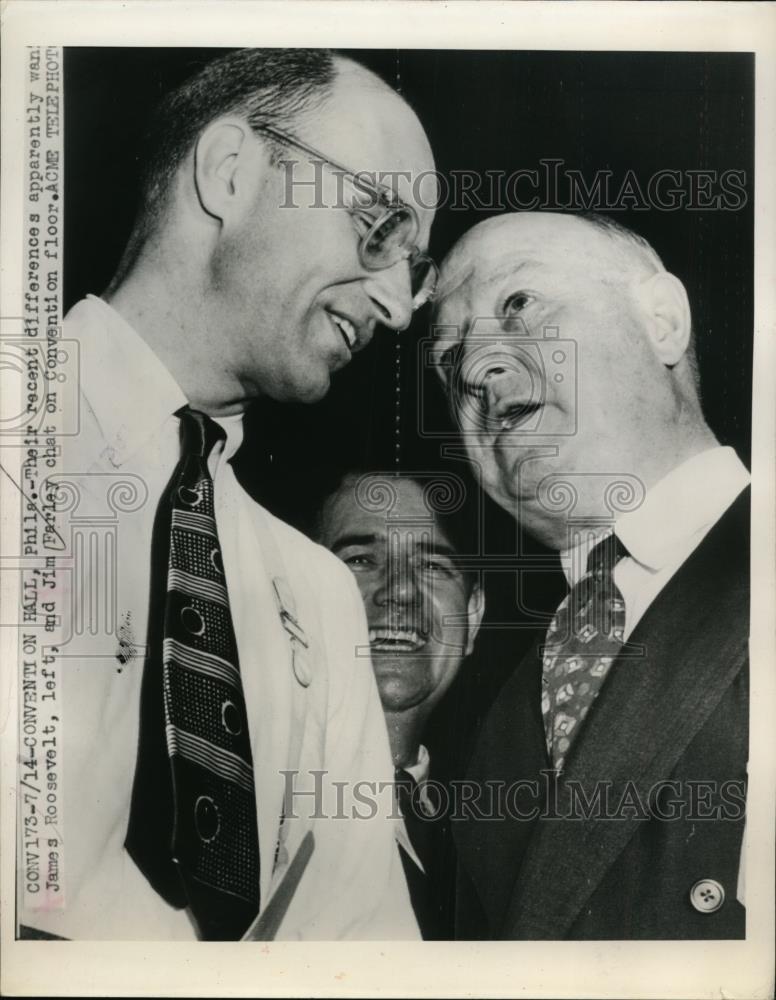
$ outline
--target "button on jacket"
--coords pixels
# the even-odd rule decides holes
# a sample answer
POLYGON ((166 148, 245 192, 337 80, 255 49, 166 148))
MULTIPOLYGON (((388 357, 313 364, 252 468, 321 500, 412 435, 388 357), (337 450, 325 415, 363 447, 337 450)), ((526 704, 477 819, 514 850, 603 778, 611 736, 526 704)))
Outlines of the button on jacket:
POLYGON ((467 776, 470 780, 521 788, 501 820, 482 822, 472 819, 453 823, 459 861, 456 936, 462 938, 553 939, 728 939, 745 937, 746 916, 740 887, 748 742, 749 496, 746 471, 730 449, 714 448, 682 464, 648 492, 641 508, 616 520, 615 531, 629 552, 613 573, 626 603, 626 638, 638 655, 618 655, 586 718, 558 780, 543 780, 550 770, 541 711, 541 659, 536 648, 519 663, 495 701, 480 732, 467 776), (595 793, 609 796, 611 808, 595 809, 595 793))

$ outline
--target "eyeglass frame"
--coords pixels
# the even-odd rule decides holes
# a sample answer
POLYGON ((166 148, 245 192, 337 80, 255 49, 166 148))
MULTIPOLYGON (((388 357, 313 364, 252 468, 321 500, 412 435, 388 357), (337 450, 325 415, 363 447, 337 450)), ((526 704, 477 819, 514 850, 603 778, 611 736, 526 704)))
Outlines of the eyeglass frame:
MULTIPOLYGON (((419 232, 420 224, 416 210, 391 189, 386 186, 374 184, 364 179, 363 173, 351 170, 290 134, 271 125, 251 125, 253 131, 265 135, 281 144, 298 150, 308 156, 324 163, 352 181, 355 187, 368 190, 386 210, 401 208, 407 211, 415 224, 415 232, 419 232)), ((407 260, 411 269, 414 261, 427 261, 433 277, 433 283, 430 291, 420 304, 414 304, 417 293, 413 294, 413 312, 434 299, 439 277, 439 270, 433 258, 414 244, 403 249, 401 256, 391 263, 380 266, 370 266, 365 259, 363 249, 372 234, 389 214, 385 211, 376 217, 374 223, 367 232, 359 237, 358 249, 360 262, 365 269, 373 272, 388 269, 403 260, 407 260)))

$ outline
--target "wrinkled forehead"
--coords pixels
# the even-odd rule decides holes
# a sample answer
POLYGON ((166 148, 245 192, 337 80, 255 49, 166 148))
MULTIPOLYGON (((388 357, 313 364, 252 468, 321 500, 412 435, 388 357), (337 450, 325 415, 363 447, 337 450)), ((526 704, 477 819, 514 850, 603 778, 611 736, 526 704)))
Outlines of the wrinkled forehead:
MULTIPOLYGON (((492 314, 498 302, 496 292, 515 284, 511 291, 540 287, 544 295, 551 296, 556 289, 559 293, 571 283, 606 279, 617 266, 614 249, 610 241, 584 222, 572 219, 557 221, 552 224, 496 225, 489 227, 487 223, 479 234, 475 229, 462 239, 444 261, 436 297, 435 326, 462 325, 474 315, 492 314)), ((436 336, 450 338, 452 331, 439 329, 436 336)))

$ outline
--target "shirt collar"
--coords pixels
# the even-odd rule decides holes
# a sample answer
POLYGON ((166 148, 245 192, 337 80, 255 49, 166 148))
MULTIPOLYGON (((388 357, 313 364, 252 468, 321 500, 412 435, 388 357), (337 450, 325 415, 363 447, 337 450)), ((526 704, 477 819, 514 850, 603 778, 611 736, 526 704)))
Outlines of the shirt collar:
POLYGON ((416 762, 411 766, 405 766, 403 769, 409 773, 419 785, 423 784, 428 778, 430 767, 430 756, 428 750, 423 744, 419 744, 418 756, 416 762))
POLYGON ((223 448, 218 459, 219 462, 225 462, 231 459, 237 451, 242 443, 244 431, 243 422, 243 413, 223 417, 213 418, 224 430, 226 434, 226 438, 223 444, 223 448))
MULTIPOLYGON (((105 440, 107 456, 113 466, 119 468, 162 428, 188 400, 173 376, 146 342, 118 312, 97 296, 89 295, 70 310, 66 321, 76 323, 84 381, 88 389, 88 398, 105 440), (118 386, 115 373, 119 373, 120 381, 118 386)), ((222 450, 216 449, 219 460, 230 460, 242 442, 242 414, 217 419, 228 435, 222 450)))
MULTIPOLYGON (((634 510, 620 515, 613 529, 631 557, 650 570, 658 571, 673 561, 684 558, 748 484, 750 475, 732 447, 715 446, 688 459, 673 469, 648 491, 641 505, 634 510)), ((573 585, 585 571, 587 555, 591 547, 605 535, 585 539, 580 545, 561 553, 561 562, 569 583, 573 585)))

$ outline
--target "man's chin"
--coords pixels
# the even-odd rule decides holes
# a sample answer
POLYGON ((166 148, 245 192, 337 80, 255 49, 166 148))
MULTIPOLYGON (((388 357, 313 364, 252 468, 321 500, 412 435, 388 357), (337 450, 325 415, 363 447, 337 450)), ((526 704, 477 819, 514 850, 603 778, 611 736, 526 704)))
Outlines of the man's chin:
POLYGON ((314 404, 320 402, 327 394, 331 386, 331 378, 328 371, 321 379, 300 384, 293 399, 289 401, 305 404, 314 404))
POLYGON ((378 687, 382 707, 384 712, 393 715, 401 714, 409 711, 424 701, 423 693, 418 691, 413 691, 409 692, 400 690, 388 689, 378 687))
POLYGON ((537 485, 546 472, 538 470, 533 463, 525 460, 521 461, 513 455, 510 462, 505 461, 494 463, 480 475, 480 479, 483 489, 493 501, 514 517, 539 504, 537 485))
POLYGON ((423 701, 427 692, 426 679, 417 675, 423 668, 389 655, 390 656, 373 656, 373 665, 380 698, 384 710, 390 712, 400 712, 408 710, 423 701))
POLYGON ((331 386, 331 379, 328 372, 319 378, 298 379, 275 389, 265 390, 265 394, 277 403, 293 403, 307 405, 318 403, 325 397, 331 386))

